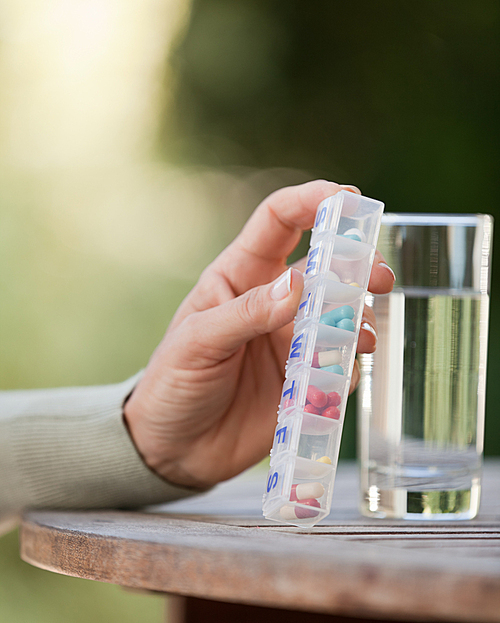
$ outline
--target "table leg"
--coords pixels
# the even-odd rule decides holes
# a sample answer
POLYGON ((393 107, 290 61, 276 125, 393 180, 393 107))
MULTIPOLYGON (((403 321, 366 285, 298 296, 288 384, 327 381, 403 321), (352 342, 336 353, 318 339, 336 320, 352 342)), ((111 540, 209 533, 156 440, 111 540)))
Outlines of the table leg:
POLYGON ((315 613, 278 609, 249 605, 215 601, 197 598, 174 595, 170 595, 167 599, 167 606, 166 623, 219 623, 223 622, 240 623, 385 623, 379 620, 375 621, 367 619, 358 619, 315 613))

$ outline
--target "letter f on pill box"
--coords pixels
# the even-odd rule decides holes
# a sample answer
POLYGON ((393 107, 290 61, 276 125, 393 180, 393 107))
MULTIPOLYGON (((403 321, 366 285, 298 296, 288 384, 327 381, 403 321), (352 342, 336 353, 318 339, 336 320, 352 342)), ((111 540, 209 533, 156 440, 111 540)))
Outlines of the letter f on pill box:
POLYGON ((297 314, 278 414, 278 420, 263 503, 263 511, 266 518, 282 523, 311 527, 327 516, 330 510, 344 416, 367 286, 373 261, 384 205, 377 201, 344 190, 320 203, 317 211, 305 273, 304 290, 297 314))

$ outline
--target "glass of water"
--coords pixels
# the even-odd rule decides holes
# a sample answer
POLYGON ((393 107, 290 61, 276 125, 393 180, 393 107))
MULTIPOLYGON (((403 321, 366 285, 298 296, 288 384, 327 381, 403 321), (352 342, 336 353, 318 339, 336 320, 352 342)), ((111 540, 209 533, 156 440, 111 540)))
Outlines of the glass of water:
POLYGON ((361 382, 358 391, 358 441, 361 466, 361 512, 368 517, 443 520, 473 518, 479 510, 481 468, 483 443, 491 249, 493 219, 488 215, 389 214, 383 217, 378 247, 396 274, 395 288, 391 294, 368 296, 366 303, 373 307, 377 317, 378 340, 376 353, 360 355, 361 382))

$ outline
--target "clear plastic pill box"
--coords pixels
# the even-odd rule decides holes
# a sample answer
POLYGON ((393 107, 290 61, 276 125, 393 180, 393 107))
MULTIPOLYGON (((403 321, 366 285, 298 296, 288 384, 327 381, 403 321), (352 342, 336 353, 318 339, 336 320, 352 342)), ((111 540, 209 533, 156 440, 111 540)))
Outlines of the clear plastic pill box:
POLYGON ((279 409, 263 506, 266 519, 310 528, 328 515, 330 509, 344 417, 366 292, 374 256, 384 204, 344 190, 320 203, 318 208, 306 265, 304 290, 296 318, 279 409))

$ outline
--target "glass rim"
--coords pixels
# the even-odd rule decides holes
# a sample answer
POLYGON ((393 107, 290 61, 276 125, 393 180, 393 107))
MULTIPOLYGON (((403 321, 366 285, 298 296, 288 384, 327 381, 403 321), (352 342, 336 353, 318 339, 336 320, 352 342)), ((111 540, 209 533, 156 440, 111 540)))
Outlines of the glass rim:
POLYGON ((468 226, 473 227, 482 221, 487 221, 492 219, 491 215, 485 214, 478 214, 418 213, 386 212, 382 216, 382 224, 388 226, 427 226, 431 225, 436 226, 468 226))

